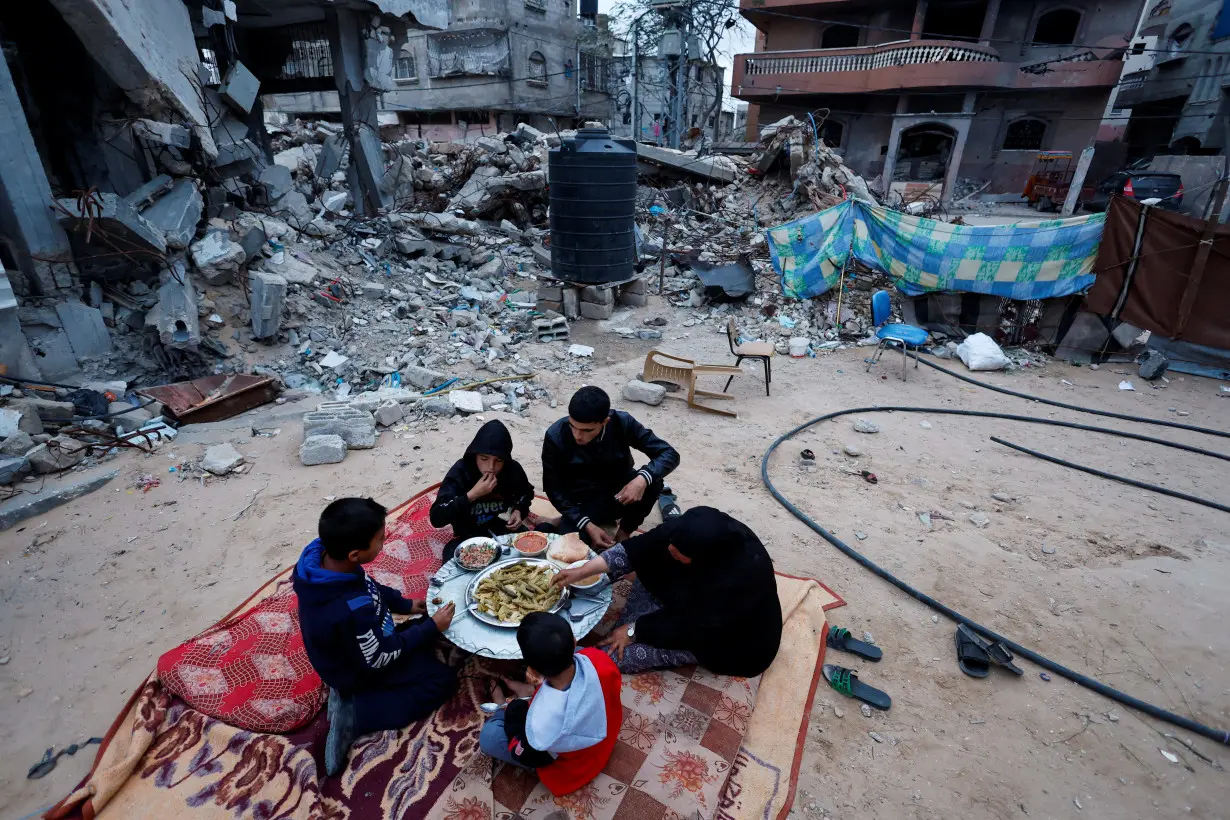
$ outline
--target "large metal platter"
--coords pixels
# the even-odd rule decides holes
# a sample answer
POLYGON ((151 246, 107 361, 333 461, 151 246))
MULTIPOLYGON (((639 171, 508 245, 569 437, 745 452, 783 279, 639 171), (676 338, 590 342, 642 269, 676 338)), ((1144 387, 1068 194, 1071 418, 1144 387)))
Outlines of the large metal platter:
MULTIPOLYGON (((475 594, 477 587, 486 577, 503 568, 516 564, 525 564, 548 567, 554 574, 559 572, 559 564, 547 559, 522 557, 518 555, 513 558, 499 561, 490 565, 476 574, 467 587, 465 596, 466 606, 469 615, 487 624, 497 627, 515 629, 519 626, 519 622, 515 623, 502 621, 492 615, 479 610, 475 594)), ((569 589, 564 589, 559 599, 554 606, 547 611, 554 613, 562 609, 569 596, 569 589)))

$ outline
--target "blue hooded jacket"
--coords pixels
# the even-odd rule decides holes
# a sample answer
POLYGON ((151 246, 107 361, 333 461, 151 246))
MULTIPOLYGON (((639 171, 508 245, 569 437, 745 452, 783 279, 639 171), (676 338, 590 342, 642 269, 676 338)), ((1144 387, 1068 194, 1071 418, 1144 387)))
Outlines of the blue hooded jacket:
POLYGON ((410 614, 414 602, 393 589, 375 582, 360 569, 354 573, 335 572, 321 567, 324 549, 318 538, 305 547, 293 573, 293 587, 297 595, 300 625, 308 658, 323 681, 346 696, 369 686, 379 686, 382 675, 396 666, 395 662, 418 649, 430 647, 440 631, 429 617, 401 631, 395 631, 392 614, 410 614))

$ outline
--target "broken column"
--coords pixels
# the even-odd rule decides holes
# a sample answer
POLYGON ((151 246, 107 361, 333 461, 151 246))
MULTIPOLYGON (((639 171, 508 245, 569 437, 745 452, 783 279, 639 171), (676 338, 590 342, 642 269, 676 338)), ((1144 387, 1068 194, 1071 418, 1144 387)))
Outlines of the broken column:
POLYGON ((18 304, 10 284, 7 273, 0 264, 0 371, 10 375, 34 379, 43 378, 23 331, 18 316, 18 304))
POLYGON ((158 303, 145 314, 145 326, 155 328, 163 345, 170 348, 195 350, 200 341, 199 317, 196 291, 189 276, 185 262, 180 258, 172 263, 171 269, 160 272, 160 286, 158 292, 158 303))
POLYGON ((211 285, 221 285, 230 282, 242 264, 246 263, 247 255, 243 247, 230 239, 227 231, 216 230, 208 232, 205 237, 191 246, 192 261, 207 283, 211 285))
POLYGON ((327 8, 325 13, 329 35, 330 47, 345 132, 350 145, 349 182, 358 215, 370 215, 393 205, 392 196, 381 191, 380 184, 384 175, 383 151, 379 133, 377 104, 382 92, 396 90, 391 72, 392 62, 387 36, 380 34, 378 21, 370 33, 364 25, 367 16, 352 9, 327 8), (382 70, 386 62, 389 70, 387 74, 382 70))
POLYGON ((175 182, 167 193, 156 200, 153 205, 140 211, 140 216, 163 233, 168 248, 179 250, 187 248, 195 236, 197 227, 201 219, 204 205, 203 198, 191 179, 180 179, 175 182))
POLYGON ((268 338, 276 335, 281 325, 283 308, 288 288, 287 280, 280 275, 264 271, 249 271, 250 299, 250 308, 253 333, 254 338, 268 338))
POLYGON ((0 144, 5 148, 0 154, 0 230, 10 245, 18 267, 12 281, 13 290, 22 295, 52 295, 58 288, 71 287, 77 271, 72 263, 68 237, 48 205, 52 200, 50 185, 27 123, 25 112, 15 87, 6 61, 0 59, 0 144), (47 261, 56 259, 67 260, 63 262, 47 261))

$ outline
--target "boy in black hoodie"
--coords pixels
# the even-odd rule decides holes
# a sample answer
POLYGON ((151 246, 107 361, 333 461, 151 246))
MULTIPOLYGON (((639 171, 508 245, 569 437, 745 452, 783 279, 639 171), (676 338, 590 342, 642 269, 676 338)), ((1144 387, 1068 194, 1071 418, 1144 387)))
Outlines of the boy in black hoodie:
POLYGON ((482 426, 460 460, 451 467, 440 487, 430 511, 430 523, 437 528, 452 525, 454 537, 445 547, 443 557, 446 562, 452 558, 458 544, 467 539, 480 536, 493 536, 522 530, 534 495, 533 487, 520 464, 512 458, 512 438, 506 427, 499 420, 492 420, 482 426))
POLYGON ((330 688, 328 707, 329 728, 325 752, 326 775, 333 776, 343 771, 354 737, 376 731, 399 729, 435 710, 451 697, 457 685, 453 670, 435 658, 433 648, 437 635, 449 628, 455 609, 452 602, 440 608, 435 615, 395 627, 392 614, 425 615, 425 601, 414 601, 366 576, 361 566, 375 560, 383 548, 386 509, 370 498, 343 498, 330 503, 321 515, 317 539, 306 546, 293 572, 293 586, 298 598, 299 621, 307 655, 314 669, 330 688))

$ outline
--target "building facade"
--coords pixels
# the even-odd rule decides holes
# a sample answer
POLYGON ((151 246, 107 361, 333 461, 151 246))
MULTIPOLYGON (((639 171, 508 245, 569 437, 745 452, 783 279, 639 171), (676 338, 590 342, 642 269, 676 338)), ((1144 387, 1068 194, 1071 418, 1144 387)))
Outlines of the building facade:
MULTIPOLYGON (((618 61, 618 74, 624 78, 619 90, 619 98, 624 104, 620 106, 618 121, 612 127, 620 136, 631 136, 640 141, 657 144, 667 144, 671 125, 674 97, 673 93, 675 60, 652 55, 638 55, 639 77, 635 95, 639 118, 632 111, 632 61, 630 56, 618 61)), ((685 140, 703 134, 713 141, 720 130, 720 109, 725 90, 724 68, 696 58, 684 66, 682 113, 682 136, 685 140)))
MULTIPOLYGON (((582 120, 610 118, 608 61, 595 52, 592 22, 578 18, 577 0, 451 0, 449 25, 443 31, 413 32, 395 50, 393 69, 394 87, 381 94, 378 103, 382 126, 401 125, 406 136, 439 140, 471 138, 510 129, 522 120, 543 129, 570 127, 582 120)), ((266 101, 270 109, 298 116, 315 116, 338 112, 336 93, 280 94, 266 101)))
POLYGON ((1075 156, 1096 140, 1111 89, 1116 86, 1141 7, 1139 0, 894 0, 871 7, 848 0, 741 0, 741 12, 758 29, 755 53, 735 55, 731 95, 750 102, 747 139, 756 139, 760 128, 789 114, 804 118, 811 113, 824 140, 842 153, 848 165, 870 180, 878 176, 881 192, 927 192, 950 199, 959 177, 988 183, 990 193, 1021 192, 1039 150, 1070 150, 1075 156))
POLYGON ((1133 52, 1125 69, 1118 104, 1131 110, 1126 137, 1129 158, 1139 158, 1163 154, 1225 154, 1230 111, 1230 4, 1219 0, 1150 0, 1132 44, 1133 52))

